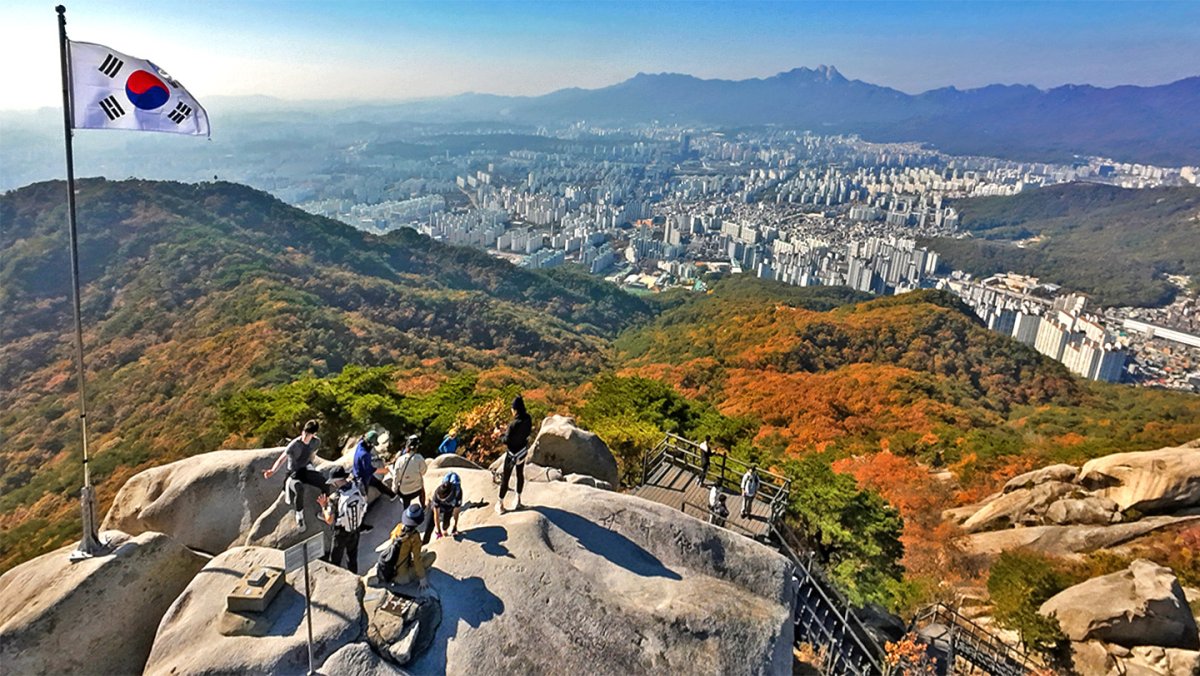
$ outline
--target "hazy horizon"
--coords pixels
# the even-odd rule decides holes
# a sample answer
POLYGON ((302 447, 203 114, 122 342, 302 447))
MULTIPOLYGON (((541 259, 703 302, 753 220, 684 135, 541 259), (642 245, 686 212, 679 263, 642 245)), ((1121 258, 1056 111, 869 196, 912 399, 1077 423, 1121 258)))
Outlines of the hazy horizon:
MULTIPOLYGON (((1067 84, 1155 86, 1196 75, 1200 56, 1200 3, 1168 2, 1114 3, 840 3, 829 7, 803 3, 497 3, 332 3, 268 1, 247 3, 105 2, 82 0, 68 5, 68 37, 97 43, 161 64, 200 99, 262 95, 288 103, 352 104, 442 98, 465 93, 534 96, 569 87, 592 89, 623 82, 638 73, 682 73, 706 79, 764 78, 799 67, 834 66, 847 77, 914 93, 950 86, 967 89, 993 84, 1027 84, 1046 89, 1067 84)), ((0 111, 29 111, 61 105, 54 4, 23 2, 5 9, 0 52, 8 63, 21 63, 0 98, 0 111)))

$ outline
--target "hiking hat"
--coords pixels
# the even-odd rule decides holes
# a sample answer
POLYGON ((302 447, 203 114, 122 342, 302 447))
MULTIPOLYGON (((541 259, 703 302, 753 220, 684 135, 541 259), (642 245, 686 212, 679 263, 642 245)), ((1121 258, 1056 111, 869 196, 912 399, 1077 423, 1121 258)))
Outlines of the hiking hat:
POLYGON ((443 483, 449 483, 457 485, 461 482, 460 481, 459 476, 454 472, 450 472, 443 478, 443 483))
POLYGON ((373 445, 377 440, 379 436, 376 430, 369 430, 363 437, 364 441, 368 443, 373 445))
POLYGON ((414 502, 405 510, 401 518, 401 524, 406 527, 410 527, 414 528, 420 525, 424 520, 424 511, 420 504, 414 502))

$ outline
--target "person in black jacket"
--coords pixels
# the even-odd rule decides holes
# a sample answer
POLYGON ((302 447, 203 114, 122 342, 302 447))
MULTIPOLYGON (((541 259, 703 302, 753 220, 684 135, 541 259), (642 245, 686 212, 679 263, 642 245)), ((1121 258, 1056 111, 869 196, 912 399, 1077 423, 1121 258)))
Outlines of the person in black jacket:
POLYGON ((521 509, 521 494, 525 483, 524 468, 528 452, 528 442, 532 429, 532 419, 526 410, 523 398, 519 395, 513 400, 512 409, 514 418, 507 428, 504 439, 506 448, 503 464, 498 503, 496 509, 498 515, 505 512, 504 500, 507 493, 510 476, 516 471, 516 500, 514 509, 521 509))

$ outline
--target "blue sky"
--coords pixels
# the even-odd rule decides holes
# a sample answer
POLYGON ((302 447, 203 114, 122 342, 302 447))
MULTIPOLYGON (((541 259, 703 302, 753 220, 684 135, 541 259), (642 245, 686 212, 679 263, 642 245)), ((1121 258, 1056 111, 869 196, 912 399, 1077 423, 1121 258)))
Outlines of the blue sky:
MULTIPOLYGON (((289 99, 352 100, 421 98, 473 91, 507 94, 538 94, 569 86, 598 87, 618 82, 640 72, 681 72, 719 78, 763 77, 798 66, 835 65, 847 76, 912 92, 950 85, 966 88, 992 83, 1030 83, 1044 88, 1067 83, 1114 84, 1159 84, 1200 73, 1200 2, 830 2, 452 2, 322 2, 275 0, 156 0, 68 0, 69 37, 101 43, 160 64, 198 96, 261 94, 289 99)), ((25 66, 8 73, 0 95, 0 109, 27 109, 56 105, 60 99, 54 2, 8 1, 0 9, 0 60, 25 66)))

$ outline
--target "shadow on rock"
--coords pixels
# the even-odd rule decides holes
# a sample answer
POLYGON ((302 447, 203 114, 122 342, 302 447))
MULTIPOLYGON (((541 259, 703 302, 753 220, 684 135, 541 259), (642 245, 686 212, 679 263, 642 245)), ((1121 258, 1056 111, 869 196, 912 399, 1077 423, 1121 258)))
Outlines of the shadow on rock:
POLYGON ((583 548, 636 575, 644 577, 661 577, 674 580, 683 579, 680 575, 665 566, 660 560, 645 549, 625 536, 601 526, 583 517, 558 508, 538 506, 531 509, 541 514, 557 527, 577 539, 583 548))
POLYGON ((430 574, 431 586, 439 598, 442 605, 442 621, 432 643, 426 652, 406 667, 416 674, 445 672, 447 661, 447 644, 457 636, 461 626, 465 624, 467 631, 477 630, 485 623, 502 614, 506 608, 502 599, 488 589, 486 582, 478 576, 458 578, 434 568, 430 574))
POLYGON ((480 543, 482 551, 490 555, 511 558, 515 558, 503 543, 508 539, 507 530, 501 526, 481 526, 462 531, 461 536, 463 540, 480 543))

